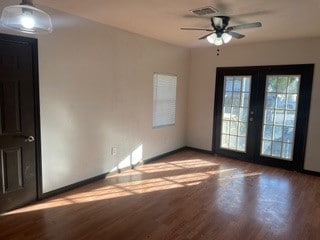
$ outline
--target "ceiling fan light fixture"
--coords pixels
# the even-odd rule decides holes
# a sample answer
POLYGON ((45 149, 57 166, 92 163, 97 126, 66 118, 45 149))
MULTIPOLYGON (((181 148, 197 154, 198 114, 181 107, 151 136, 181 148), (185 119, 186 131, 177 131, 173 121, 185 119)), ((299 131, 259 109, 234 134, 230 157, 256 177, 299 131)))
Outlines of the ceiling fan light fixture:
POLYGON ((240 30, 244 29, 257 28, 262 26, 263 25, 259 22, 247 23, 228 27, 229 22, 230 18, 229 16, 215 16, 210 18, 211 22, 211 29, 209 28, 181 28, 181 30, 195 30, 199 31, 199 30, 203 31, 210 32, 197 39, 201 40, 206 39, 211 44, 218 46, 229 43, 233 38, 236 39, 241 39, 246 36, 244 35, 236 32, 233 30, 240 30))
POLYGON ((217 34, 215 33, 212 34, 207 37, 207 41, 211 44, 215 44, 214 43, 217 38, 217 34))
POLYGON ((217 33, 213 33, 207 37, 207 41, 211 44, 213 44, 217 46, 219 46, 223 44, 223 39, 216 34, 217 33))
POLYGON ((225 42, 225 44, 230 42, 232 38, 232 36, 231 35, 227 33, 223 33, 221 37, 223 41, 224 44, 225 42))
POLYGON ((2 12, 1 19, 1 24, 5 27, 14 30, 26 33, 33 34, 42 34, 51 33, 53 29, 51 19, 49 15, 45 12, 37 8, 32 5, 31 1, 23 0, 20 5, 13 5, 5 7, 2 12))
POLYGON ((221 37, 217 37, 214 41, 214 45, 219 46, 223 44, 223 39, 221 37))

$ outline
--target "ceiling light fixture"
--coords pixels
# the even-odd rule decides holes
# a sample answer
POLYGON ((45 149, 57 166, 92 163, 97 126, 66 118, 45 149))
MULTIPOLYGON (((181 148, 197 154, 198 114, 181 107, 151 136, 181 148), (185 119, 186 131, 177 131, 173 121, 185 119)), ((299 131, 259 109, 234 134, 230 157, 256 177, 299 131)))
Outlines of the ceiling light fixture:
POLYGON ((1 17, 1 21, 2 25, 10 29, 26 33, 33 34, 41 34, 50 33, 53 31, 52 22, 50 16, 45 12, 33 6, 32 0, 22 0, 21 5, 14 5, 8 6, 3 9, 1 17))
POLYGON ((226 33, 220 34, 214 33, 212 34, 207 37, 207 41, 211 44, 213 44, 217 46, 221 46, 220 45, 229 43, 231 41, 232 37, 230 34, 226 33))
POLYGON ((230 42, 232 38, 232 36, 228 33, 223 33, 221 37, 223 41, 225 44, 230 42))

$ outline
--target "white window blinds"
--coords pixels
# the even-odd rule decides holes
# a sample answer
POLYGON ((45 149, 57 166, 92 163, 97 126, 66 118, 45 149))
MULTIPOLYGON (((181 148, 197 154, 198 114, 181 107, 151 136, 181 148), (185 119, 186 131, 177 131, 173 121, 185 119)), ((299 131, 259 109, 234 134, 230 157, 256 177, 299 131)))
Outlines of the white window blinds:
POLYGON ((177 77, 172 75, 168 75, 155 73, 153 77, 153 126, 154 128, 166 126, 175 124, 176 104, 176 95, 177 77))

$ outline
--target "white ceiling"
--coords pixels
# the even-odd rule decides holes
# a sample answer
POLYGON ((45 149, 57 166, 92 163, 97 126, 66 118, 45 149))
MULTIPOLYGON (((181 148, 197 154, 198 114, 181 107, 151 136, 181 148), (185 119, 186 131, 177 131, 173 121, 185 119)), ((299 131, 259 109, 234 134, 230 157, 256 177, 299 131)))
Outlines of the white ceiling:
POLYGON ((189 10, 206 6, 212 6, 220 11, 217 15, 226 15, 231 16, 230 25, 234 25, 259 21, 263 24, 262 28, 237 31, 247 36, 244 39, 231 41, 234 43, 247 43, 286 39, 316 37, 320 37, 320 0, 219 0, 214 1, 204 0, 66 0, 39 0, 34 3, 43 5, 102 23, 111 26, 173 44, 191 48, 205 46, 210 46, 205 40, 199 41, 198 38, 207 33, 200 31, 181 31, 179 27, 210 27, 210 18, 195 17, 189 10))

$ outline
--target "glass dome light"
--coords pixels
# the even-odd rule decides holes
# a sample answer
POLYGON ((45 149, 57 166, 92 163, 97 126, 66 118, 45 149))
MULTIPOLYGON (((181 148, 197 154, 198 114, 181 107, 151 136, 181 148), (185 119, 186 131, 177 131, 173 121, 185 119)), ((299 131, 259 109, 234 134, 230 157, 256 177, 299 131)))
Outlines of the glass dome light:
POLYGON ((223 41, 225 44, 230 42, 232 38, 232 36, 231 35, 227 33, 223 33, 221 37, 223 41))
POLYGON ((223 44, 223 41, 221 37, 217 37, 214 41, 214 45, 219 46, 223 44))
POLYGON ((223 41, 222 37, 219 36, 215 33, 212 34, 207 37, 207 41, 211 44, 213 44, 217 46, 219 46, 226 42, 223 41))
POLYGON ((16 5, 8 6, 3 9, 1 17, 1 21, 2 25, 8 28, 26 33, 33 34, 40 34, 51 33, 53 29, 51 19, 49 15, 45 12, 33 6, 31 0, 23 0, 20 5, 16 5))
POLYGON ((212 34, 207 37, 207 41, 211 44, 214 44, 215 39, 217 38, 217 34, 215 33, 212 34))
POLYGON ((28 14, 23 14, 25 15, 21 16, 20 21, 22 26, 27 29, 33 29, 35 25, 35 21, 33 17, 32 16, 28 14))

